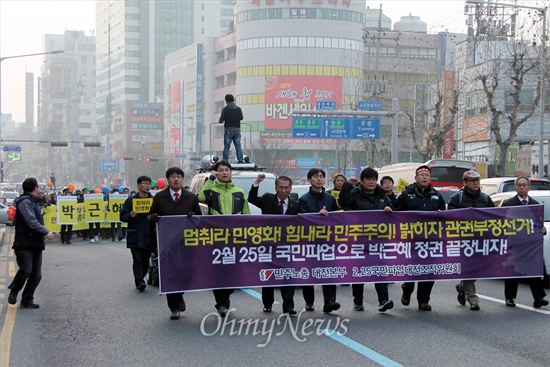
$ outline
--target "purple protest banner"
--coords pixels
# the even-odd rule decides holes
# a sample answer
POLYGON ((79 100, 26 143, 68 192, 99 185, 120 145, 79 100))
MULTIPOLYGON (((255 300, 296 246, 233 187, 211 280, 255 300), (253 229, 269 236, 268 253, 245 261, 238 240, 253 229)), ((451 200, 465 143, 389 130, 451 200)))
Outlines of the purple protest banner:
POLYGON ((543 274, 542 204, 504 208, 462 209, 445 212, 400 212, 386 213, 379 211, 333 212, 327 217, 317 214, 290 216, 263 215, 195 216, 189 219, 185 216, 167 216, 159 218, 158 227, 160 293, 166 293, 210 289, 273 286, 294 284, 301 285, 467 279, 537 277, 543 274))

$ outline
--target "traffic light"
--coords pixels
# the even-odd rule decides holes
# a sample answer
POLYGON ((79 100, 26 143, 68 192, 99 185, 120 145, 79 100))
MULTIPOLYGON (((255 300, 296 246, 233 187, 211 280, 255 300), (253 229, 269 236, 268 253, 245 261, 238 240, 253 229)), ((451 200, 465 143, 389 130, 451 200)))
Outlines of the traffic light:
POLYGON ((157 162, 160 160, 157 158, 148 158, 150 157, 146 158, 146 162, 157 162))
POLYGON ((120 160, 124 161, 128 160, 126 161, 130 161, 134 159, 132 156, 122 156, 121 155, 120 160))

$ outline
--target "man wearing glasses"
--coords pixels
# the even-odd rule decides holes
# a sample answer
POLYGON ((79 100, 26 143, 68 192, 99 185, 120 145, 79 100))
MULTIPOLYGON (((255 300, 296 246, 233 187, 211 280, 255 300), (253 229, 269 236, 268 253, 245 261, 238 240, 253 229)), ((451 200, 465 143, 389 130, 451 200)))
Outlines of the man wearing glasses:
MULTIPOLYGON (((478 208, 493 207, 495 206, 491 198, 480 190, 480 180, 481 176, 476 170, 467 170, 463 175, 464 188, 450 198, 447 209, 450 210, 464 208, 478 208)), ((470 305, 470 310, 475 311, 480 311, 479 298, 476 293, 475 279, 461 280, 455 287, 458 293, 457 300, 461 305, 466 305, 467 300, 470 305)))
MULTIPOLYGON (((184 177, 184 173, 182 169, 178 167, 171 167, 166 172, 166 176, 169 188, 161 190, 154 196, 152 205, 149 213, 152 221, 158 220, 158 216, 179 215, 187 215, 190 213, 197 215, 201 215, 201 211, 197 197, 189 191, 183 190, 182 187, 184 177)), ((170 319, 175 320, 179 319, 180 313, 186 310, 186 306, 183 297, 183 292, 179 293, 171 293, 166 295, 168 306, 171 312, 170 319)), ((156 233, 154 236, 155 245, 156 247, 156 233)))
MULTIPOLYGON (((535 205, 540 203, 529 196, 528 193, 531 189, 529 177, 521 176, 515 180, 515 187, 516 195, 504 201, 501 205, 503 207, 525 205, 535 205)), ((533 307, 538 308, 549 305, 548 301, 543 298, 546 296, 541 278, 527 278, 534 300, 533 307)), ((507 307, 516 307, 515 299, 517 295, 519 279, 505 279, 505 302, 507 307)), ((546 235, 546 229, 543 225, 542 230, 543 235, 546 235)))
POLYGON ((120 221, 128 223, 127 234, 127 246, 131 251, 133 262, 133 271, 136 289, 142 292, 146 289, 146 284, 144 278, 148 271, 149 267, 149 259, 154 248, 151 233, 152 235, 151 225, 147 220, 148 213, 139 213, 134 210, 133 202, 137 199, 153 198, 150 193, 151 185, 151 178, 147 176, 139 176, 137 182, 138 192, 126 199, 120 213, 120 221))

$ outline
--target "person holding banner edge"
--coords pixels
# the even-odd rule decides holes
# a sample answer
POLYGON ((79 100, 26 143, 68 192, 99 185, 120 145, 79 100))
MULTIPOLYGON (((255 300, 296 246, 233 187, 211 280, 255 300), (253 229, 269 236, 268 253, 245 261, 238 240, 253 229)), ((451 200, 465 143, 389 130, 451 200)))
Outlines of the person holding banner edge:
MULTIPOLYGON (((160 191, 154 196, 149 215, 148 220, 154 222, 158 221, 158 216, 179 215, 187 215, 191 214, 198 215, 202 214, 197 197, 190 192, 182 189, 184 174, 183 170, 178 167, 170 167, 166 172, 166 177, 169 188, 160 191)), ((186 311, 186 306, 183 297, 183 292, 178 293, 171 293, 166 295, 168 306, 171 312, 170 319, 175 320, 179 319, 180 313, 186 311)), ((156 244, 156 236, 154 232, 152 242, 156 244)))
MULTIPOLYGON (((283 215, 295 215, 300 213, 300 207, 297 201, 293 200, 289 196, 292 189, 292 180, 286 176, 281 176, 276 179, 275 184, 275 188, 276 194, 266 193, 258 198, 258 189, 260 184, 265 178, 265 173, 259 173, 256 180, 253 184, 249 191, 248 198, 249 202, 257 206, 262 210, 262 214, 283 215)), ((282 307, 284 313, 288 313, 291 317, 297 313, 294 309, 294 298, 295 286, 281 286, 280 290, 283 301, 282 307)), ((262 287, 262 301, 264 305, 263 312, 271 312, 274 301, 274 287, 262 287)))
POLYGON ((150 199, 151 202, 153 197, 149 192, 151 187, 151 178, 147 176, 139 176, 137 182, 138 192, 125 200, 120 213, 120 221, 128 223, 126 245, 131 251, 133 262, 133 272, 136 289, 142 292, 146 289, 146 284, 144 279, 149 269, 149 259, 153 250, 154 252, 151 225, 147 219, 148 213, 138 213, 134 208, 133 204, 135 200, 144 199, 150 199))
MULTIPOLYGON (((214 215, 251 214, 244 191, 236 186, 232 181, 232 166, 228 161, 220 160, 214 166, 214 170, 203 186, 198 196, 199 201, 205 203, 208 207, 208 215, 214 215)), ((225 317, 230 307, 230 297, 234 290, 232 289, 214 289, 213 291, 216 303, 215 307, 218 311, 221 317, 225 317)))
MULTIPOLYGON (((425 165, 420 165, 415 172, 415 182, 406 187, 397 200, 398 204, 397 211, 441 211, 446 210, 445 202, 440 193, 431 186, 431 170, 429 166, 425 165)), ((418 309, 424 311, 431 311, 432 307, 429 303, 434 281, 422 281, 418 283, 417 299, 418 303, 418 309)), ((402 284, 402 292, 401 303, 405 306, 409 306, 411 294, 414 290, 414 282, 406 282, 402 284)))
MULTIPOLYGON (((540 203, 528 195, 531 188, 529 178, 525 176, 520 176, 515 181, 514 185, 517 195, 505 200, 501 206, 504 207, 524 205, 535 205, 540 203)), ((546 295, 541 278, 527 278, 534 300, 533 307, 538 308, 549 305, 549 301, 543 299, 546 295)), ((509 307, 516 307, 515 299, 517 294, 519 279, 505 279, 505 304, 509 307)), ((546 235, 546 227, 542 226, 542 231, 543 235, 546 235)))

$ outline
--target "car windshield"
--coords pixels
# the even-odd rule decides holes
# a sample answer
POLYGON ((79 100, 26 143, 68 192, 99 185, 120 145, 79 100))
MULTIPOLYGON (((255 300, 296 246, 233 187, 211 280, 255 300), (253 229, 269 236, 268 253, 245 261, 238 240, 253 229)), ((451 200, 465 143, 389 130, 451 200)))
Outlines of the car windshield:
POLYGON ((18 193, 14 192, 3 192, 2 195, 3 196, 10 199, 14 199, 18 197, 19 195, 18 193))
MULTIPOLYGON (((239 177, 233 176, 232 181, 236 186, 244 190, 247 196, 250 189, 252 185, 256 180, 256 176, 252 177, 239 177)), ((266 177, 259 187, 258 195, 260 196, 266 193, 275 193, 275 177, 266 177)))
MULTIPOLYGON (((530 190, 550 190, 550 182, 546 181, 540 181, 536 180, 538 181, 531 181, 530 186, 531 184, 531 186, 530 190)), ((515 191, 514 185, 515 181, 516 180, 511 180, 509 181, 504 183, 502 190, 502 192, 506 192, 515 191)))

